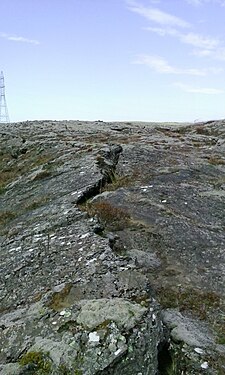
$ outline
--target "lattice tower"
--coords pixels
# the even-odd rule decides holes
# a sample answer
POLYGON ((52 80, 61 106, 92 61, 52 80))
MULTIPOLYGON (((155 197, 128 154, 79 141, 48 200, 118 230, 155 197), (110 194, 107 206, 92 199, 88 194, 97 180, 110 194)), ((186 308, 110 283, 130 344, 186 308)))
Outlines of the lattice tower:
POLYGON ((9 117, 6 101, 5 95, 5 91, 4 76, 2 71, 1 70, 0 79, 0 123, 8 123, 10 122, 9 117))

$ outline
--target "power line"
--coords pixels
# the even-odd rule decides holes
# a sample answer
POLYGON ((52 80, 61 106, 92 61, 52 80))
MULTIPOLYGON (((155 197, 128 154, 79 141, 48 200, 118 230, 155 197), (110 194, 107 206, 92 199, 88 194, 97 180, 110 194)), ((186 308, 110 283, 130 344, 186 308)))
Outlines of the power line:
POLYGON ((5 93, 5 87, 3 71, 1 71, 0 78, 0 123, 10 123, 8 111, 6 102, 5 93))

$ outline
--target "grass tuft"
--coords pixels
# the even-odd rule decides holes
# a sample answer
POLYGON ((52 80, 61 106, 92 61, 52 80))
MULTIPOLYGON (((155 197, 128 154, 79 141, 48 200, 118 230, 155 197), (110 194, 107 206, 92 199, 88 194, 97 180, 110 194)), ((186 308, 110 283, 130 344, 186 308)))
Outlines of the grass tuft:
POLYGON ((190 311, 201 319, 204 320, 209 316, 210 312, 215 309, 220 307, 221 303, 221 298, 214 292, 208 292, 195 289, 177 290, 162 287, 157 292, 159 299, 161 305, 165 308, 179 308, 180 311, 190 311))

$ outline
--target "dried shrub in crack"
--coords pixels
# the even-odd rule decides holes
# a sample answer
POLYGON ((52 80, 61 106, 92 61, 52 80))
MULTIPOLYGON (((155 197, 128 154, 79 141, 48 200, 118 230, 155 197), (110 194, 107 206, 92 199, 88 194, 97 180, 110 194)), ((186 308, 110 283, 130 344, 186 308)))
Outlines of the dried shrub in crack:
POLYGON ((37 174, 33 180, 35 181, 36 180, 41 180, 47 178, 51 176, 51 171, 47 170, 42 170, 44 171, 41 171, 37 174))
POLYGON ((208 158, 208 163, 209 163, 213 165, 225 165, 225 159, 224 159, 219 156, 212 156, 208 158))
POLYGON ((157 294, 161 305, 165 308, 179 308, 180 311, 190 311, 199 318, 203 320, 209 318, 212 311, 221 307, 221 297, 214 292, 208 291, 203 291, 196 289, 190 288, 182 290, 176 290, 162 287, 157 290, 157 294))
POLYGON ((203 125, 195 127, 195 129, 194 129, 197 134, 204 135, 209 135, 211 134, 210 130, 203 125))
POLYGON ((43 206, 49 202, 50 198, 49 196, 44 196, 37 198, 30 202, 26 202, 26 205, 25 203, 23 211, 20 211, 22 212, 20 213, 29 211, 34 210, 42 206, 43 206))
POLYGON ((4 212, 0 212, 0 225, 2 225, 7 224, 10 220, 14 219, 17 215, 16 212, 8 211, 2 211, 4 212))
POLYGON ((110 202, 106 201, 99 201, 101 202, 90 203, 92 204, 89 203, 86 208, 89 214, 89 215, 93 216, 97 215, 98 218, 101 223, 102 224, 109 229, 114 230, 121 230, 128 226, 130 221, 130 214, 124 209, 120 207, 116 207, 111 204, 110 202))
POLYGON ((142 175, 141 170, 137 169, 134 169, 130 174, 124 175, 120 175, 116 173, 112 174, 111 177, 110 182, 106 184, 102 190, 103 191, 114 191, 120 188, 132 186, 134 186, 136 182, 139 182, 142 177, 142 175))

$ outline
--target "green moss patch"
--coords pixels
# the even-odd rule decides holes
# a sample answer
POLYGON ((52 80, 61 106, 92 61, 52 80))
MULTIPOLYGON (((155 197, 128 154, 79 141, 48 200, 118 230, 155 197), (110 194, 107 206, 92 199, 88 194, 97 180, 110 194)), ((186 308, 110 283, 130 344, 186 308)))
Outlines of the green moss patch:
POLYGON ((49 357, 48 353, 32 351, 30 351, 23 355, 19 362, 21 366, 26 366, 30 369, 29 374, 34 375, 47 375, 52 373, 52 362, 50 358, 49 357))

